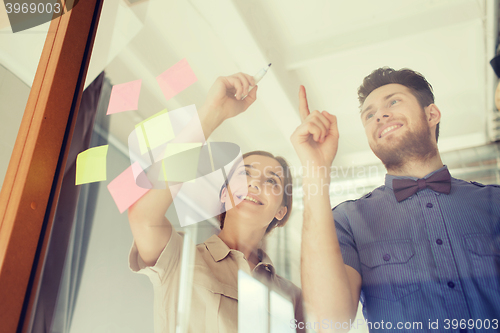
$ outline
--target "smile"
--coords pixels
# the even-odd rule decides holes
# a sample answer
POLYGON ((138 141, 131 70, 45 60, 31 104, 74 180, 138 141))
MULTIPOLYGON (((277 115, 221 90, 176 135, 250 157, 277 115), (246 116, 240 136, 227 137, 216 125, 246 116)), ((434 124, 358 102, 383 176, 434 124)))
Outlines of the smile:
POLYGON ((256 199, 252 197, 248 196, 244 196, 246 197, 240 197, 240 199, 241 199, 252 202, 253 203, 260 205, 262 205, 262 203, 256 199))
POLYGON ((394 131, 403 126, 404 125, 398 124, 394 125, 393 125, 386 128, 380 133, 379 138, 383 137, 384 136, 390 132, 394 131))

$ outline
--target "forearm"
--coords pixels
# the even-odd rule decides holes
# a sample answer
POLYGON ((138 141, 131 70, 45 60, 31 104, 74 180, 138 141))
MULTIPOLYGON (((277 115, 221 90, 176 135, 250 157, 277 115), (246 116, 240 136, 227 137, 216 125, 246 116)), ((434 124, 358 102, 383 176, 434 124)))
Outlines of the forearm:
MULTIPOLYGON (((129 218, 131 223, 139 223, 150 226, 162 226, 168 222, 163 218, 172 203, 182 184, 173 185, 166 183, 166 189, 153 189, 148 192, 129 208, 129 218)), ((172 142, 179 143, 187 143, 202 142, 209 137, 214 130, 221 124, 223 120, 216 117, 210 108, 205 105, 199 109, 198 114, 199 121, 202 127, 203 133, 199 133, 199 125, 197 125, 198 119, 193 119, 172 142)), ((157 172, 153 172, 151 177, 155 177, 157 172)))
POLYGON ((302 239, 302 249, 301 272, 304 298, 313 317, 319 321, 326 319, 341 323, 346 322, 355 317, 357 305, 354 301, 348 277, 341 253, 330 205, 329 187, 330 181, 329 175, 321 177, 307 177, 303 178, 304 200, 304 215, 302 239))
POLYGON ((130 223, 140 224, 144 226, 158 227, 162 226, 166 223, 169 223, 164 218, 167 211, 173 201, 173 197, 167 183, 167 189, 151 189, 130 207, 129 206, 128 215, 130 223))

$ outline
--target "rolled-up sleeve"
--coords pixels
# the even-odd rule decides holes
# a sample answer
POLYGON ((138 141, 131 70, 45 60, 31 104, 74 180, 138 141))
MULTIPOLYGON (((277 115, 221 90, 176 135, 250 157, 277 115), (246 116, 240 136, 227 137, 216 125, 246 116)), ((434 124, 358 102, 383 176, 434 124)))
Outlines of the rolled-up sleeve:
POLYGON ((349 224, 349 221, 344 211, 345 207, 345 202, 335 207, 332 211, 333 216, 338 239, 344 263, 349 266, 353 268, 361 275, 361 267, 358 250, 356 245, 352 231, 349 224))
POLYGON ((158 258, 154 266, 147 266, 140 256, 135 241, 132 245, 129 256, 129 268, 135 273, 147 275, 154 285, 159 285, 165 282, 167 276, 179 270, 181 260, 183 240, 183 233, 179 233, 173 230, 170 239, 158 258))

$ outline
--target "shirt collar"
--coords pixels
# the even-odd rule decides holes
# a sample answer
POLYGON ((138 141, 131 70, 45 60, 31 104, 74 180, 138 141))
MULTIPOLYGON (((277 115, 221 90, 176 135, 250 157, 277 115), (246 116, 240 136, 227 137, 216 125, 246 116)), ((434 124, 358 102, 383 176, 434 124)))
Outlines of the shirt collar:
POLYGON ((207 239, 204 243, 206 246, 209 252, 213 258, 216 262, 220 261, 226 257, 230 252, 230 248, 216 235, 212 235, 211 237, 207 239))
POLYGON ((258 249, 258 255, 260 262, 260 263, 256 265, 255 269, 259 269, 260 266, 270 273, 274 279, 276 272, 276 271, 273 264, 271 260, 268 256, 262 249, 258 249))
MULTIPOLYGON (((204 242, 206 246, 213 259, 217 262, 221 261, 228 256, 231 250, 217 235, 213 235, 204 242)), ((255 267, 256 270, 261 266, 266 270, 272 274, 273 278, 276 273, 274 266, 271 260, 267 254, 262 249, 258 249, 258 257, 260 262, 255 267)))
MULTIPOLYGON (((397 176, 386 174, 385 179, 385 186, 391 189, 392 190, 393 188, 392 183, 394 179, 408 179, 417 180, 420 178, 408 176, 397 176)), ((446 165, 442 165, 444 166, 430 173, 423 177, 423 179, 426 179, 433 175, 433 174, 442 170, 447 169, 447 167, 446 165)))

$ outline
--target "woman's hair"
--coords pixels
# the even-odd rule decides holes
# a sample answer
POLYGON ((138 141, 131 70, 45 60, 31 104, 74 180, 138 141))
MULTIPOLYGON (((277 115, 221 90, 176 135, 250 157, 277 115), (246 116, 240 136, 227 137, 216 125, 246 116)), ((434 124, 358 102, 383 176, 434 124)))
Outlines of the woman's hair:
MULTIPOLYGON (((283 227, 286 223, 291 213, 293 197, 292 194, 293 185, 292 178, 289 166, 287 162, 283 157, 277 156, 265 151, 252 151, 242 155, 243 158, 253 155, 259 155, 269 157, 275 159, 282 166, 284 175, 283 184, 283 196, 282 205, 287 207, 287 211, 283 218, 279 220, 275 218, 271 221, 266 230, 265 234, 267 234, 276 227, 283 227)), ((220 222, 220 227, 222 231, 226 214, 224 206, 224 203, 222 203, 221 208, 221 214, 217 216, 220 222)), ((220 197, 223 190, 228 184, 236 169, 237 165, 236 163, 231 169, 228 175, 227 181, 222 187, 220 193, 220 197)))

